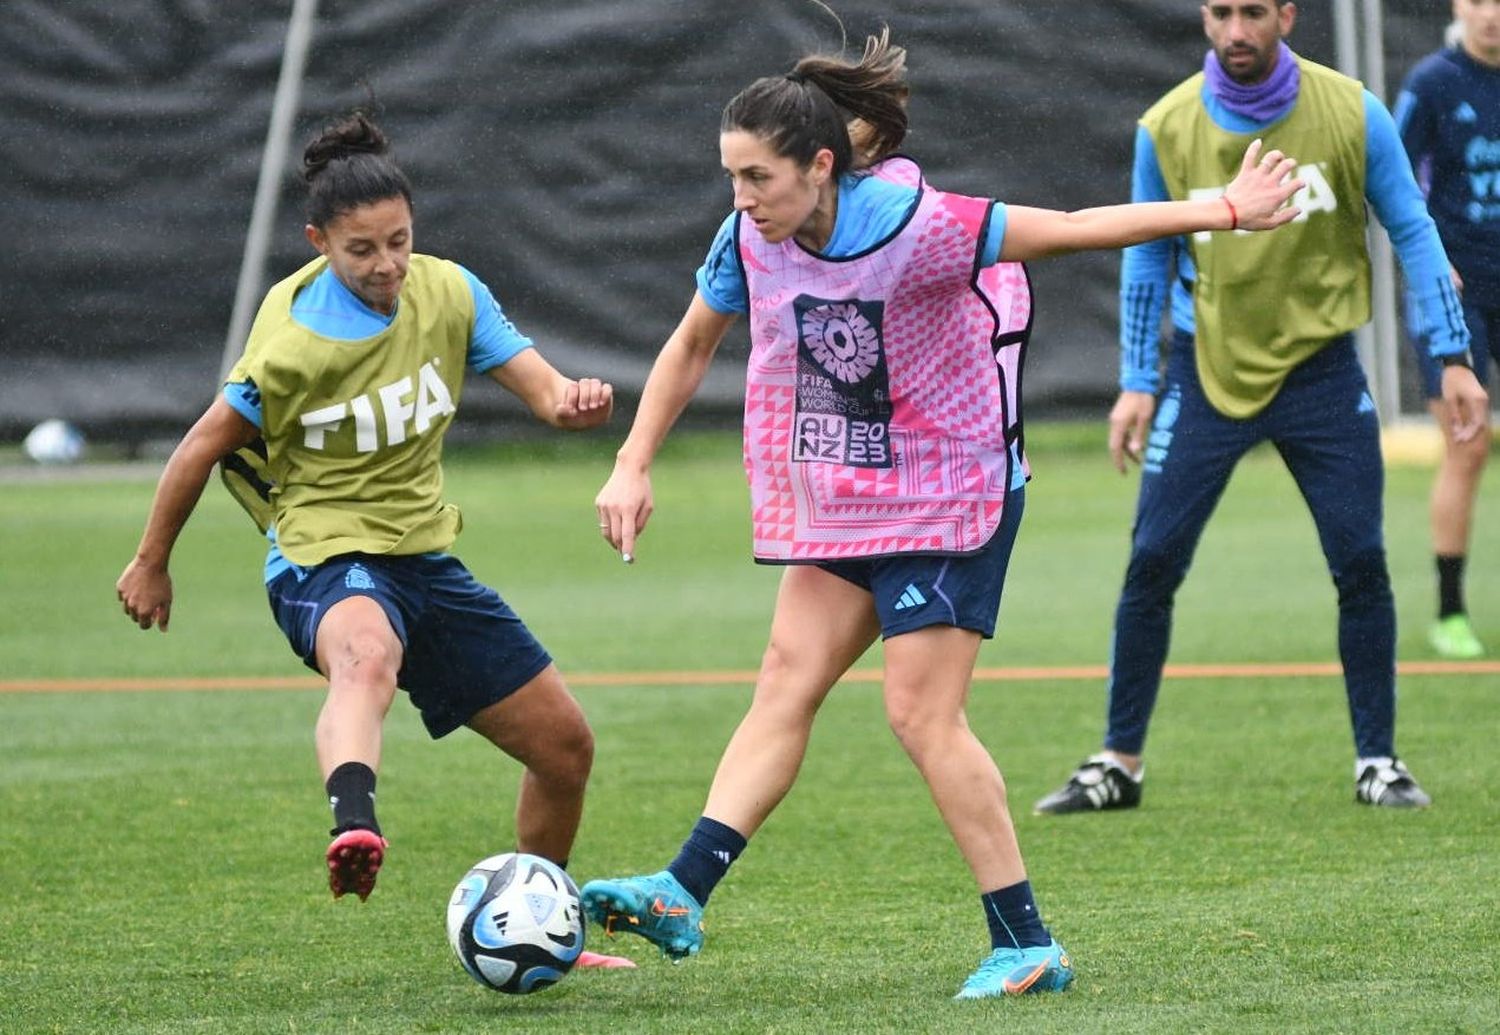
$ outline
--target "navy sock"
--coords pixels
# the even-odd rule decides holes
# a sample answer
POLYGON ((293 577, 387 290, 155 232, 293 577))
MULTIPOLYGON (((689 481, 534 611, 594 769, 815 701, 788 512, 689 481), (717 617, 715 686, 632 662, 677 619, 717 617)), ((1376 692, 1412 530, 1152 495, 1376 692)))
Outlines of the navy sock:
POLYGON ((746 838, 727 825, 704 816, 698 821, 676 857, 667 869, 701 906, 706 904, 713 890, 748 844, 746 838))
POLYGON ((1466 557, 1462 555, 1437 555, 1435 559, 1439 585, 1439 608, 1438 615, 1440 619, 1465 612, 1463 593, 1463 576, 1466 557))
POLYGON ((1022 948, 1049 945, 1052 938, 1042 922, 1029 881, 1022 882, 980 895, 994 948, 1022 948))
POLYGON ((374 811, 376 775, 370 767, 360 762, 347 762, 336 767, 330 775, 325 785, 333 813, 334 826, 330 833, 336 835, 352 829, 367 829, 379 834, 380 830, 374 811))

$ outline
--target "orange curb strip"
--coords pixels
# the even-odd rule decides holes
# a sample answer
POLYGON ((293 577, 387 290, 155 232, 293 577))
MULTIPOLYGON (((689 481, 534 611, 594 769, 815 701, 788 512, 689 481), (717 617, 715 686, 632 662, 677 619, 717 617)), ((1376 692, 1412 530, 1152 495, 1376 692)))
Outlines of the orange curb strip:
MULTIPOLYGON (((137 692, 244 690, 315 690, 326 685, 320 678, 309 676, 286 677, 193 677, 0 680, 0 693, 137 692)), ((756 672, 751 670, 573 673, 564 677, 571 686, 637 686, 754 685, 756 672)), ((1164 679, 1238 679, 1340 676, 1342 669, 1338 663, 1231 663, 1167 665, 1164 679)), ((974 679, 978 682, 1101 680, 1108 678, 1107 666, 1018 667, 982 667, 975 670, 974 679)), ((1412 661, 1397 663, 1399 675, 1500 675, 1500 660, 1481 661, 1412 661)), ((856 669, 844 674, 843 683, 878 683, 883 678, 879 669, 856 669)))

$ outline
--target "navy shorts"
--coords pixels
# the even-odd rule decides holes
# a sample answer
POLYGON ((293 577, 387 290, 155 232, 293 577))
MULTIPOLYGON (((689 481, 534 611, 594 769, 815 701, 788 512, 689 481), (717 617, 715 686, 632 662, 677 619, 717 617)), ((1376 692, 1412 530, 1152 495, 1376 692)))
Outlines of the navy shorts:
POLYGON ((291 646, 309 667, 316 669, 316 636, 321 619, 334 604, 353 596, 369 597, 382 607, 405 650, 397 684, 409 694, 432 738, 441 737, 466 723, 474 714, 512 694, 546 668, 552 659, 511 608, 493 590, 479 583, 458 559, 450 555, 385 556, 353 553, 337 556, 311 568, 293 568, 267 584, 272 612, 291 646))
MULTIPOLYGON (((1500 309, 1483 308, 1465 303, 1463 307, 1464 318, 1471 337, 1470 351, 1475 374, 1481 385, 1488 386, 1488 374, 1491 360, 1500 365, 1500 309)), ((1428 339, 1424 336, 1413 339, 1414 350, 1427 398, 1432 400, 1441 399, 1442 364, 1428 352, 1428 339)))
POLYGON ((986 640, 993 637, 1009 560, 1024 509, 1024 488, 1015 488, 1006 495, 999 528, 986 545, 974 553, 963 555, 896 555, 867 559, 827 562, 817 566, 870 592, 873 596, 884 639, 936 624, 978 631, 986 640))

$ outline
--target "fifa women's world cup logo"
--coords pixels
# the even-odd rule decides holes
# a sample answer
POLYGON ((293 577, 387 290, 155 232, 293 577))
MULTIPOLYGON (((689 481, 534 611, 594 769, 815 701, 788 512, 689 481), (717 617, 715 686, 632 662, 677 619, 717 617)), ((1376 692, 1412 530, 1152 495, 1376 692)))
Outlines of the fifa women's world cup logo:
POLYGON ((882 339, 883 303, 858 300, 829 300, 803 295, 793 300, 798 332, 797 396, 792 459, 796 462, 822 461, 862 467, 887 468, 893 464, 889 441, 889 423, 892 409, 882 339))
POLYGON ((827 371, 844 383, 854 384, 864 379, 875 367, 881 358, 880 337, 878 330, 860 311, 856 304, 847 302, 821 305, 799 316, 801 335, 816 361, 827 371))

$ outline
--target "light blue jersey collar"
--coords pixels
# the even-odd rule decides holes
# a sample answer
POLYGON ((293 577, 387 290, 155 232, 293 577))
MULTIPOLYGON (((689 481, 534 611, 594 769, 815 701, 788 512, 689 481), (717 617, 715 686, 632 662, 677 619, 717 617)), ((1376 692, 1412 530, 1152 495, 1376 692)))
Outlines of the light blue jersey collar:
POLYGON ((399 299, 389 316, 378 312, 361 299, 342 282, 329 266, 298 293, 291 306, 291 316, 297 323, 322 336, 342 340, 358 340, 375 336, 389 328, 399 310, 399 299))

